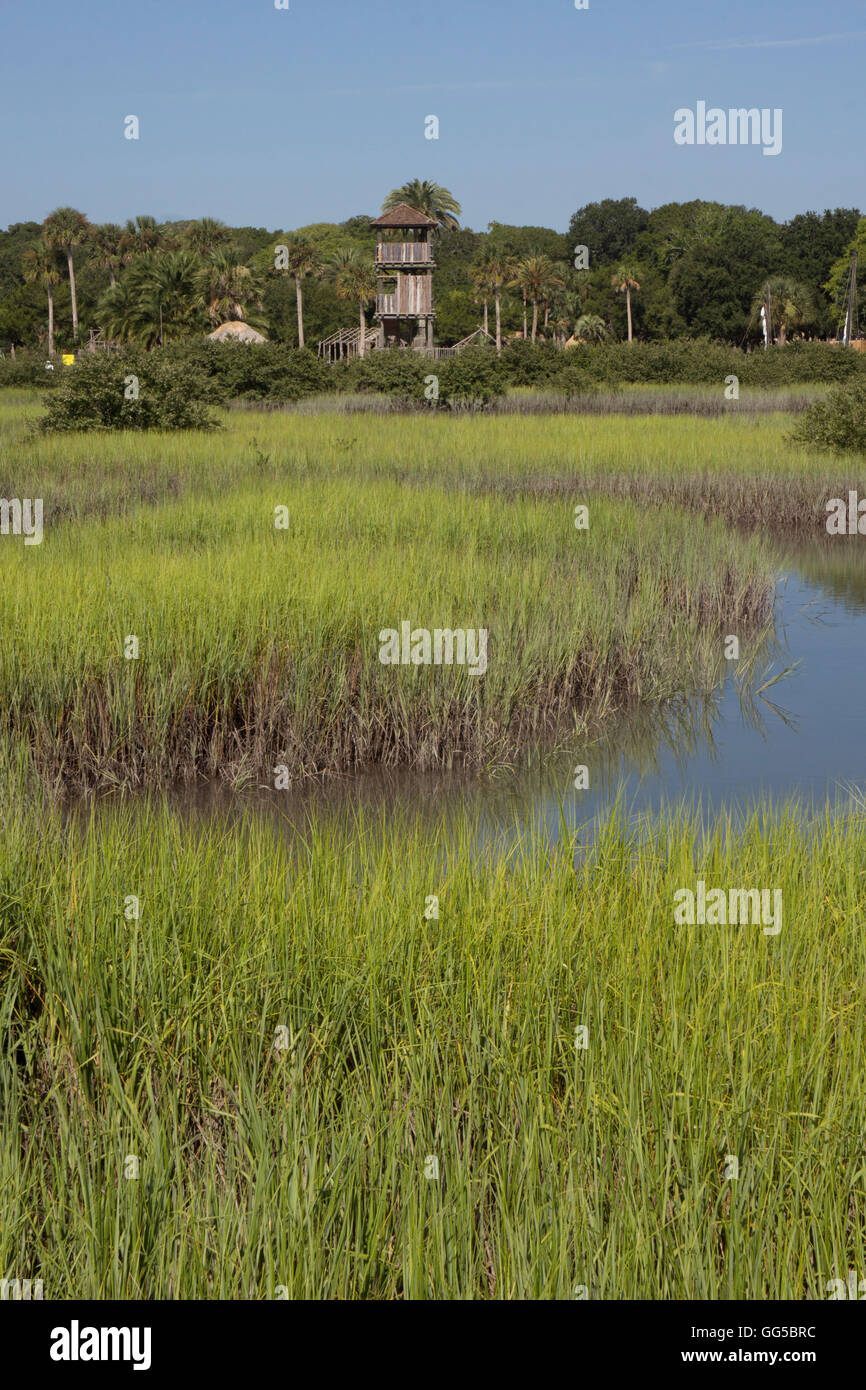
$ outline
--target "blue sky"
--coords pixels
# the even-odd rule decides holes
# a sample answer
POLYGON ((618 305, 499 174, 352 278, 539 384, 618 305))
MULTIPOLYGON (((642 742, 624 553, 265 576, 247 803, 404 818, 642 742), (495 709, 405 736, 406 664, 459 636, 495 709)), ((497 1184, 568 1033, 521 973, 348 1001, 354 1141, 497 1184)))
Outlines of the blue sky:
POLYGON ((862 81, 866 60, 866 6, 862 0, 729 0, 723 5, 680 0, 589 0, 589 10, 576 11, 573 0, 291 0, 288 12, 265 0, 0 0, 0 225, 43 217, 58 204, 73 204, 97 222, 148 212, 163 220, 212 215, 231 223, 283 229, 377 210, 387 190, 414 176, 445 183, 463 203, 463 223, 482 230, 491 220, 565 228, 575 208, 598 197, 634 195, 645 206, 698 197, 757 206, 782 219, 809 208, 866 205, 862 81), (779 157, 764 157, 759 147, 680 147, 673 142, 674 111, 701 101, 713 107, 782 107, 784 140, 779 157), (139 116, 140 140, 123 138, 125 116, 139 116), (440 139, 425 140, 426 116, 439 116, 440 139))

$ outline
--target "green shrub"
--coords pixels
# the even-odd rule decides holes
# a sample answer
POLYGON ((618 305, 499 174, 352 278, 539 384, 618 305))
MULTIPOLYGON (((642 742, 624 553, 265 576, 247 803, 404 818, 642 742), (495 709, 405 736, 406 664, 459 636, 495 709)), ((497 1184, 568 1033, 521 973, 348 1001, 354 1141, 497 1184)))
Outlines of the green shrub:
POLYGON ((327 369, 332 387, 342 392, 379 393, 406 404, 418 406, 432 405, 456 409, 462 406, 481 407, 504 393, 508 383, 507 374, 490 347, 467 348, 456 357, 440 360, 409 351, 392 350, 376 351, 365 357, 327 369))
POLYGON ((504 371, 493 350, 489 346, 468 348, 456 356, 431 365, 438 379, 439 403, 452 409, 483 406, 506 393, 507 381, 504 371))
POLYGON ((549 384, 551 388, 569 395, 597 392, 604 386, 608 391, 619 391, 619 385, 613 381, 605 381, 592 370, 591 349, 571 349, 557 354, 558 360, 557 369, 550 379, 549 384))
POLYGON ((257 400, 292 401, 329 389, 328 368, 310 349, 290 351, 281 343, 248 344, 232 342, 214 343, 205 341, 171 346, 160 350, 166 360, 197 372, 211 384, 211 394, 207 398, 226 402, 232 400, 257 400))
POLYGON ((47 353, 30 353, 20 352, 14 357, 8 356, 0 359, 0 387, 52 387, 57 384, 64 370, 59 361, 50 369, 46 368, 47 353))
POLYGON ((289 350, 281 343, 245 344, 189 340, 143 354, 127 353, 92 359, 85 353, 73 367, 46 372, 42 354, 21 354, 14 360, 0 360, 0 386, 52 386, 61 395, 50 428, 196 428, 203 403, 224 404, 234 400, 288 402, 326 393, 380 394, 410 408, 484 406, 512 387, 529 387, 572 395, 631 384, 724 386, 727 377, 736 376, 743 387, 766 388, 866 380, 866 355, 833 344, 801 341, 750 352, 710 341, 681 339, 669 342, 587 344, 564 351, 548 343, 509 343, 498 358, 491 346, 472 347, 453 358, 438 360, 409 351, 374 351, 361 358, 329 365, 309 349, 289 350), (150 397, 142 391, 138 402, 127 402, 122 389, 118 405, 112 368, 92 367, 93 360, 126 366, 119 378, 131 373, 153 385, 150 397), (93 396, 88 385, 66 389, 69 382, 90 382, 89 372, 95 371, 93 396), (438 378, 438 396, 432 399, 430 377, 438 378), (140 370, 126 364, 135 360, 140 370))
POLYGON ((204 405, 212 389, 206 379, 190 365, 171 362, 157 353, 126 353, 85 356, 65 372, 55 391, 44 402, 48 410, 39 427, 45 433, 68 431, 144 429, 214 429, 218 424, 204 405))
POLYGON ((837 344, 796 340, 783 346, 775 346, 767 352, 756 350, 746 356, 747 366, 745 374, 740 373, 741 383, 756 386, 778 386, 819 383, 841 383, 866 374, 866 355, 843 347, 837 344))
POLYGON ((804 412, 792 437, 794 441, 801 444, 826 448, 837 452, 852 451, 866 454, 866 378, 862 377, 857 380, 836 388, 823 400, 810 407, 804 412))
POLYGON ((516 386, 531 386, 551 384, 561 369, 563 358, 562 352, 553 346, 529 341, 516 341, 504 347, 499 362, 509 384, 516 386))
POLYGON ((336 389, 349 392, 386 394, 400 401, 416 403, 424 402, 425 378, 434 372, 435 364, 426 356, 409 351, 388 350, 371 352, 362 359, 357 358, 331 369, 336 389))
POLYGON ((832 343, 797 341, 763 350, 746 351, 704 339, 691 340, 680 339, 668 342, 618 342, 581 346, 566 353, 565 357, 579 362, 589 375, 604 384, 703 385, 722 385, 728 375, 736 375, 743 386, 767 387, 841 382, 866 373, 866 355, 846 350, 832 343))
MULTIPOLYGON (((330 389, 328 365, 310 348, 292 350, 288 355, 287 381, 278 398, 288 400, 300 399, 330 389)), ((273 391, 270 395, 275 399, 273 391)))

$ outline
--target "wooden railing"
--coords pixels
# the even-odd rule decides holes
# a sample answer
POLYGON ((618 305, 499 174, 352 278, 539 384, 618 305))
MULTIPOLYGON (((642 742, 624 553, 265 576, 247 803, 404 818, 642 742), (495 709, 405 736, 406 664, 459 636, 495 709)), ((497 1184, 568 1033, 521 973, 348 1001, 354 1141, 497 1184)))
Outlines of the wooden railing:
MULTIPOLYGON (((328 363, 344 358, 357 356, 360 338, 360 326, 342 328, 319 343, 319 353, 328 363)), ((494 340, 483 328, 479 328, 452 347, 429 346, 425 343, 412 346, 414 351, 436 360, 447 359, 457 355, 465 349, 477 342, 486 342, 492 345, 494 340)), ((379 328, 371 325, 367 329, 365 340, 366 351, 380 350, 391 351, 401 350, 402 345, 389 343, 379 348, 379 328)), ((396 306, 379 312, 396 314, 396 306)), ((383 296, 380 300, 396 300, 396 296, 383 296)))
POLYGON ((432 249, 427 243, 383 243, 377 247, 377 260, 379 264, 425 264, 433 262, 432 249))

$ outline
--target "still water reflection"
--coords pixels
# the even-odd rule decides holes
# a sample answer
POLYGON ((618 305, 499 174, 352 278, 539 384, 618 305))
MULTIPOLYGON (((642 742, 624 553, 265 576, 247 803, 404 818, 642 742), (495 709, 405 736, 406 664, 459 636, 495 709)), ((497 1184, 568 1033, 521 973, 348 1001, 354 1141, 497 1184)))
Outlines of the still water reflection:
POLYGON ((748 811, 757 801, 796 799, 806 807, 845 802, 866 787, 866 555, 865 542, 856 537, 812 546, 780 562, 775 640, 762 650, 745 679, 741 664, 729 663, 716 690, 631 714, 607 729, 602 739, 561 738, 555 750, 535 751, 517 766, 485 777, 455 771, 430 773, 373 771, 291 794, 266 790, 238 795, 208 789, 185 802, 191 810, 225 809, 233 817, 256 813, 277 816, 287 828, 304 826, 312 815, 350 810, 358 804, 384 814, 472 811, 483 834, 510 835, 518 826, 541 825, 555 840, 605 816, 616 800, 630 816, 686 804, 700 809, 709 821, 719 810, 748 811), (576 791, 574 772, 579 764, 589 769, 589 789, 576 791))

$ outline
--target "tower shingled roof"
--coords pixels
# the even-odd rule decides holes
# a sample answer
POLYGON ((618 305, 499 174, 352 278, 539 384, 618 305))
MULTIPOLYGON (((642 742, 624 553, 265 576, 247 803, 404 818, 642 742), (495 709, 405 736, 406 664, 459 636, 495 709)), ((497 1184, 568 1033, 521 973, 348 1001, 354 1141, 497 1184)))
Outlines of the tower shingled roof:
POLYGON ((438 225, 437 221, 426 214, 406 204, 402 203, 378 218, 371 221, 371 227, 378 228, 413 228, 434 227, 438 225))

